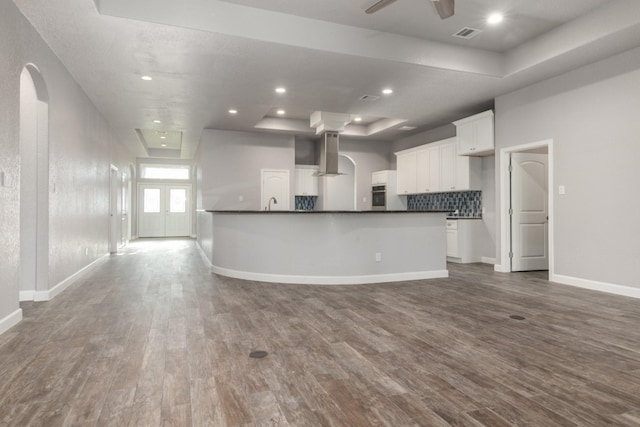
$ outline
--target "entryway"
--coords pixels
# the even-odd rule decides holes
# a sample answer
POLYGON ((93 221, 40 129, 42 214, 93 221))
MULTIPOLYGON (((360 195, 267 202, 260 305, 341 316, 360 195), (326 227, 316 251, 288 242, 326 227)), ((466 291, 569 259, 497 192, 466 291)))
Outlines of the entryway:
POLYGON ((191 184, 140 184, 138 194, 139 207, 138 212, 138 237, 171 237, 190 236, 192 229, 191 220, 192 216, 191 205, 191 184))
POLYGON ((500 198, 501 210, 501 263, 496 266, 496 270, 506 272, 548 270, 550 279, 553 273, 553 141, 548 140, 502 149, 500 171, 502 177, 500 198))

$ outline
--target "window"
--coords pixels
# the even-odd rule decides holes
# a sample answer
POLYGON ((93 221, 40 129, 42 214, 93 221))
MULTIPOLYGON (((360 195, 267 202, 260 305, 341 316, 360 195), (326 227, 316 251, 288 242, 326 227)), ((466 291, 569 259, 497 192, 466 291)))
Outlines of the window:
POLYGON ((186 189, 170 189, 170 213, 186 213, 186 189))
POLYGON ((190 176, 190 167, 187 165, 155 165, 141 164, 141 178, 146 179, 176 180, 189 180, 190 176))
POLYGON ((143 203, 143 209, 144 213, 160 213, 160 189, 156 188, 145 188, 143 198, 144 198, 143 203))

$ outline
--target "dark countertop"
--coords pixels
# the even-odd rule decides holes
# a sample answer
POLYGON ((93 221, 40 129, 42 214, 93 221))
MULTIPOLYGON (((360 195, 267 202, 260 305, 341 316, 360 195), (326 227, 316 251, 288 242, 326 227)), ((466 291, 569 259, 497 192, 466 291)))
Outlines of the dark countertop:
POLYGON ((438 210, 416 211, 397 210, 391 211, 374 211, 370 210, 362 211, 343 211, 339 210, 335 211, 309 211, 305 210, 293 211, 281 211, 273 210, 275 211, 257 210, 205 210, 206 212, 215 213, 253 214, 261 213, 266 214, 397 214, 399 213, 404 214, 408 213, 412 214, 417 213, 449 213, 449 210, 438 210))
POLYGON ((482 217, 469 217, 451 216, 447 216, 447 219, 450 220, 482 220, 482 217))

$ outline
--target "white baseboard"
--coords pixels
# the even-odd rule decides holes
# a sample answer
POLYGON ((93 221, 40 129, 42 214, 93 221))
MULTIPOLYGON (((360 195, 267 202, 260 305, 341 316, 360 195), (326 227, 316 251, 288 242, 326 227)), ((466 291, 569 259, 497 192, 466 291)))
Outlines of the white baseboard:
POLYGON ((496 260, 495 258, 485 257, 481 257, 481 262, 487 264, 495 265, 496 264, 496 260))
POLYGON ((640 298, 640 288, 595 281, 556 274, 548 280, 561 284, 567 285, 598 291, 635 298, 640 298))
POLYGON ((35 290, 27 290, 25 291, 20 291, 19 294, 19 300, 20 302, 25 301, 34 301, 35 295, 35 290))
POLYGON ((428 279, 449 277, 448 270, 421 271, 417 272, 366 275, 352 276, 318 276, 296 275, 287 275, 247 272, 243 271, 239 271, 212 265, 211 272, 219 275, 247 280, 275 283, 302 284, 309 285, 345 285, 366 284, 428 279))
POLYGON ((22 309, 19 308, 13 312, 2 319, 0 319, 0 334, 4 333, 12 327, 19 323, 22 319, 22 309))
POLYGON ((34 297, 33 301, 48 301, 52 299, 74 283, 96 266, 107 258, 110 254, 105 254, 83 268, 62 281, 47 291, 36 291, 34 297))
POLYGON ((500 264, 495 264, 494 267, 494 271, 499 272, 505 273, 509 273, 511 272, 509 267, 508 266, 504 266, 500 264))

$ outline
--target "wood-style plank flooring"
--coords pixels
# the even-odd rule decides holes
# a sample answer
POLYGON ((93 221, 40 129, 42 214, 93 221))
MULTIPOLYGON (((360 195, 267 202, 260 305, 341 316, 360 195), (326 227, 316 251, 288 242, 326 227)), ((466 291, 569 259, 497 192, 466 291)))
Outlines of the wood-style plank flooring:
POLYGON ((193 240, 139 240, 95 268, 90 274, 48 303, 23 303, 24 320, 0 337, 0 425, 19 426, 157 426, 494 426, 640 426, 640 301, 549 283, 543 273, 499 274, 486 265, 449 265, 451 278, 388 284, 326 287, 249 282, 210 275, 193 240), (249 359, 250 350, 268 350, 266 359, 249 359), (511 320, 510 315, 522 315, 526 320, 511 320))

